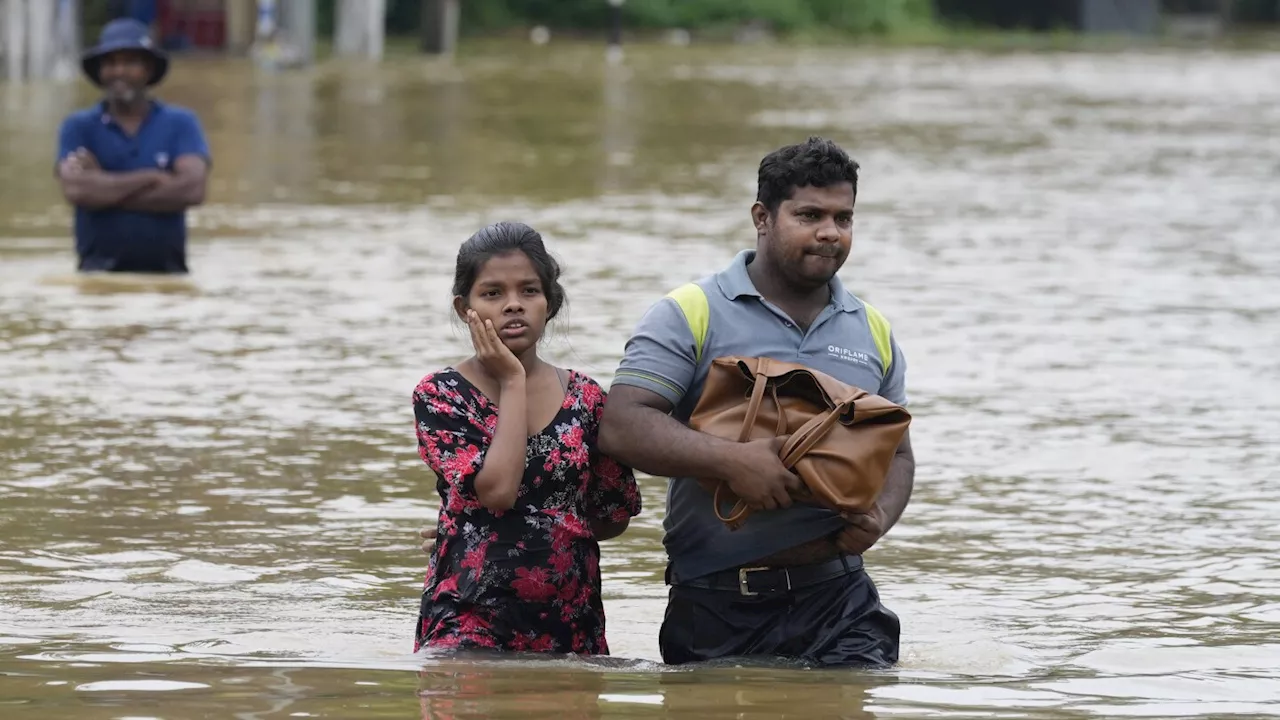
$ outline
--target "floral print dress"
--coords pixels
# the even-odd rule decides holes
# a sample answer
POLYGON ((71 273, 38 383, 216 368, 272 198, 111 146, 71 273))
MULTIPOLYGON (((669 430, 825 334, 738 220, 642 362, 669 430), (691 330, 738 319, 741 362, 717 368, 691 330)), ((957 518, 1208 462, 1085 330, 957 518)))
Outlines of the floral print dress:
POLYGON ((632 471, 596 451, 597 435, 606 393, 588 376, 571 371, 563 404, 549 425, 527 439, 525 471, 513 509, 492 512, 480 504, 474 482, 497 426, 497 406, 452 367, 424 377, 413 393, 419 454, 436 475, 441 504, 437 540, 424 583, 414 647, 473 649, 478 648, 551 653, 608 654, 599 565, 599 547, 589 523, 594 519, 619 522, 640 513, 641 501, 632 471))

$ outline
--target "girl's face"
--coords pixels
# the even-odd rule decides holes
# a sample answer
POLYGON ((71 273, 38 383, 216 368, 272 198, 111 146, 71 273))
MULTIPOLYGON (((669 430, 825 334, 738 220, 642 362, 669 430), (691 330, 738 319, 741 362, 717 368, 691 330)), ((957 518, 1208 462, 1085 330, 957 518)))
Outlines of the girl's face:
POLYGON ((465 322, 467 309, 474 310, 482 321, 490 319, 502 342, 517 356, 534 347, 542 336, 547 321, 548 303, 542 284, 533 264, 525 253, 518 250, 489 258, 481 265, 468 297, 455 299, 455 309, 465 322))

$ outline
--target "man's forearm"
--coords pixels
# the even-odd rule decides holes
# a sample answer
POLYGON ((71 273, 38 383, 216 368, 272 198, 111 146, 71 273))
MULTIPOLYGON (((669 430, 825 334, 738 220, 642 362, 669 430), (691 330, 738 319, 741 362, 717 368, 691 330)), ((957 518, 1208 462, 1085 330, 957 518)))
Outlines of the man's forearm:
POLYGON ((724 451, 737 444, 693 430, 671 416, 656 409, 638 404, 610 407, 606 404, 606 421, 602 423, 599 438, 601 451, 618 461, 648 474, 661 477, 685 476, 690 477, 719 478, 724 451), (643 438, 644 442, 627 442, 627 435, 636 438, 643 438))
POLYGON ((87 170, 63 179, 64 192, 69 202, 77 206, 93 209, 103 209, 115 207, 128 197, 142 192, 161 183, 162 177, 159 171, 148 170, 114 173, 110 173, 99 170, 87 170))
POLYGON ((900 518, 909 502, 914 486, 915 461, 912 454, 899 452, 892 459, 881 494, 877 503, 885 514, 883 531, 887 533, 900 518))
POLYGON ((171 176, 154 185, 123 199, 119 204, 122 209, 138 212, 165 213, 176 213, 203 202, 203 180, 199 178, 191 178, 180 176, 171 176))

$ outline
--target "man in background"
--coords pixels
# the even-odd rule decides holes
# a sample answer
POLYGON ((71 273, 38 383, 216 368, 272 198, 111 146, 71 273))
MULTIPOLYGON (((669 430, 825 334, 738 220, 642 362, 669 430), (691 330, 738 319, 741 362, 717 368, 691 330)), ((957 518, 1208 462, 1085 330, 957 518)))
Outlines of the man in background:
POLYGON ((65 199, 75 208, 75 232, 79 271, 88 272, 188 273, 186 259, 187 209, 204 202, 211 153, 196 114, 187 109, 159 102, 149 96, 149 89, 164 79, 170 63, 166 55, 157 48, 146 25, 125 17, 111 21, 102 30, 99 44, 84 54, 81 67, 89 80, 104 91, 101 103, 69 115, 60 126, 56 173, 65 199))

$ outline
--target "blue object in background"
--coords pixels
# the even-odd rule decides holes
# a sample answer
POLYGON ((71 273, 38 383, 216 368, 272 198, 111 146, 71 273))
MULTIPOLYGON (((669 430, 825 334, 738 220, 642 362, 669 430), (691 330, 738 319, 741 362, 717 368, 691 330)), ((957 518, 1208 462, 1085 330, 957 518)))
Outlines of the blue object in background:
POLYGON ((127 16, 132 18, 141 22, 149 27, 154 23, 157 17, 157 0, 131 0, 128 4, 128 12, 127 16))

